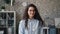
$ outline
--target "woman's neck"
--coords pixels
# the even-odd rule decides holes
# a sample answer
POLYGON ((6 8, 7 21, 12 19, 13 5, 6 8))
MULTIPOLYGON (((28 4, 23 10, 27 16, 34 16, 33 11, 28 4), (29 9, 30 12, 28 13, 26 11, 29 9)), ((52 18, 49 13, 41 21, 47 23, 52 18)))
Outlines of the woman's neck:
POLYGON ((28 18, 31 19, 35 19, 33 18, 28 18))

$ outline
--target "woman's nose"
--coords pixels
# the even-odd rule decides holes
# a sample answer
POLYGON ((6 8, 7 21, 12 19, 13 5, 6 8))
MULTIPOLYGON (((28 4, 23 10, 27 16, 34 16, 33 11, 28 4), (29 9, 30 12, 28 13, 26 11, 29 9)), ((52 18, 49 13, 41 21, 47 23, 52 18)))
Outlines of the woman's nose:
POLYGON ((34 13, 34 10, 30 11, 33 13, 34 13))

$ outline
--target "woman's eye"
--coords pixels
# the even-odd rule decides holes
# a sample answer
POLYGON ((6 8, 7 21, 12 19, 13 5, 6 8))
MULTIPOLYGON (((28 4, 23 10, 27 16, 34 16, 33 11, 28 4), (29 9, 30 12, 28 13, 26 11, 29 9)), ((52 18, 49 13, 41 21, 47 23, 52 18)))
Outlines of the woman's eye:
POLYGON ((31 9, 30 11, 32 11, 31 9))

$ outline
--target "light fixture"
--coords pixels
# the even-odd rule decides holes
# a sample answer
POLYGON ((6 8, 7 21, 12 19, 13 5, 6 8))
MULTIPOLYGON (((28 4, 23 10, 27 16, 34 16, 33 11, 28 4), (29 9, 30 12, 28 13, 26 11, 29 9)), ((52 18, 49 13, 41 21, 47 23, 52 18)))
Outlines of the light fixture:
POLYGON ((27 6, 27 2, 23 2, 22 4, 24 7, 27 6))

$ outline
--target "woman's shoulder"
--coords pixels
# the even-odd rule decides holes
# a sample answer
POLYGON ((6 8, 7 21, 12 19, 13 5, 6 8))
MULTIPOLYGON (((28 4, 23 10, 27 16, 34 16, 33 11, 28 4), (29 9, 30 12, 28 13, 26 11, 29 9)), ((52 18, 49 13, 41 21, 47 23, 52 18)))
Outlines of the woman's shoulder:
POLYGON ((36 21, 40 21, 38 19, 34 19, 36 21))
POLYGON ((19 23, 24 23, 25 21, 23 18, 22 21, 21 19, 19 23))
POLYGON ((33 19, 37 22, 39 22, 39 20, 37 19, 33 19))
POLYGON ((24 28, 25 20, 20 20, 19 25, 19 27, 24 28))
POLYGON ((24 22, 26 20, 22 19, 21 18, 20 22, 24 22))

